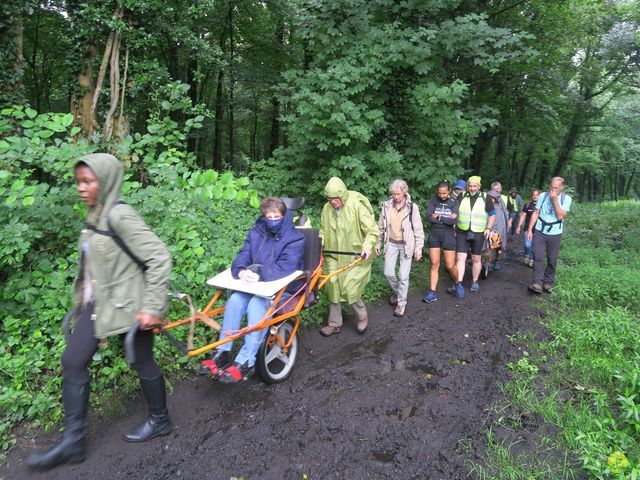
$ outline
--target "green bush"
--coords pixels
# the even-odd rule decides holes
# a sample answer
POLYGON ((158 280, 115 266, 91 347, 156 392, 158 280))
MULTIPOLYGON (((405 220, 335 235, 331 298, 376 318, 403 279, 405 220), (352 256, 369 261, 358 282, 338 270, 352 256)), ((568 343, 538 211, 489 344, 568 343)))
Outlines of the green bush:
MULTIPOLYGON (((40 114, 31 109, 18 106, 0 111, 0 214, 4 220, 0 228, 0 314, 2 321, 0 349, 0 445, 5 452, 14 442, 11 432, 17 424, 43 425, 48 428, 60 419, 60 356, 64 348, 60 321, 71 306, 71 289, 78 262, 77 239, 86 210, 73 186, 72 167, 82 155, 95 151, 98 147, 73 139, 78 129, 72 126, 72 115, 46 113, 40 114)), ((173 287, 190 292, 199 304, 209 293, 205 283, 206 278, 228 266, 257 215, 258 193, 249 186, 248 178, 236 178, 230 173, 191 171, 184 146, 186 134, 180 131, 176 123, 159 116, 150 118, 147 134, 130 138, 119 147, 119 155, 129 167, 123 189, 125 200, 136 208, 169 247, 174 261, 173 287), (148 176, 149 171, 154 171, 153 182, 144 185, 131 179, 148 176)), ((105 405, 103 400, 137 388, 133 373, 123 356, 121 341, 111 341, 96 353, 92 367, 95 394, 91 399, 96 406, 105 405)), ((160 338, 157 349, 162 368, 174 371, 187 360, 160 338)), ((172 315, 188 316, 186 309, 172 308, 172 315)), ((190 128, 198 128, 198 116, 188 122, 190 128)))

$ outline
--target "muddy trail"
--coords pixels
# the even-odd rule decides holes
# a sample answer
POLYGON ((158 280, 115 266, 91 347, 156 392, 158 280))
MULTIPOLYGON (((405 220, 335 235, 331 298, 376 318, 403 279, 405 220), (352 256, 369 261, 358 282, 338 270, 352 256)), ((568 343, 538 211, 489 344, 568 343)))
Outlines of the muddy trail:
POLYGON ((188 381, 176 382, 168 403, 175 426, 173 433, 144 444, 126 444, 120 435, 146 416, 142 401, 132 402, 125 415, 107 424, 89 415, 89 453, 83 464, 61 466, 46 472, 31 472, 24 462, 33 449, 52 445, 56 436, 42 434, 30 442, 21 442, 9 455, 6 463, 0 470, 0 480, 28 479, 228 479, 233 476, 247 479, 468 479, 469 461, 478 461, 486 445, 486 428, 492 420, 491 404, 501 396, 498 383, 508 378, 506 364, 516 358, 517 349, 506 336, 538 329, 527 287, 532 271, 510 255, 501 272, 492 273, 477 293, 467 293, 462 301, 447 293, 441 278, 437 303, 423 304, 420 292, 410 295, 406 318, 396 320, 389 305, 369 306, 370 326, 365 336, 356 334, 354 322, 348 318, 341 333, 325 339, 314 329, 301 334, 298 360, 290 380, 271 387, 254 378, 237 385, 223 385, 194 375, 188 381))

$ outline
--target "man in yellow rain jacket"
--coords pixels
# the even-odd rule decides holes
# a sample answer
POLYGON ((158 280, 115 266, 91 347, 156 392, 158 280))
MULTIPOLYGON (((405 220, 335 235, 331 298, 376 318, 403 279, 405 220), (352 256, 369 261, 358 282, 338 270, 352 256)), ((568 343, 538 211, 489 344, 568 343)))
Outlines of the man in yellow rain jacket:
MULTIPOLYGON (((342 252, 355 252, 362 255, 364 260, 353 267, 333 277, 324 288, 330 302, 328 324, 319 331, 322 335, 329 336, 340 332, 342 324, 341 302, 345 302, 351 306, 355 312, 357 320, 357 332, 364 333, 368 325, 368 319, 366 307, 361 297, 363 291, 371 276, 371 253, 379 237, 378 228, 370 202, 365 196, 358 192, 349 190, 340 178, 332 177, 325 186, 325 195, 329 201, 324 205, 321 216, 320 235, 323 241, 323 249, 342 252)), ((348 255, 324 253, 324 272, 330 273, 350 263, 353 258, 348 255)))

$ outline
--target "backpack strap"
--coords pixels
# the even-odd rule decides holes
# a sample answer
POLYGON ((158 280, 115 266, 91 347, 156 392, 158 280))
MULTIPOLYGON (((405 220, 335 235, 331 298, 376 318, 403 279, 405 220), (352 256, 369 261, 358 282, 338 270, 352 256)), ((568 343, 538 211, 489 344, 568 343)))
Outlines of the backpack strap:
POLYGON ((112 226, 110 219, 111 210, 117 205, 126 204, 123 200, 119 199, 110 205, 107 214, 107 230, 100 230, 94 225, 84 222, 84 227, 98 234, 110 237, 119 247, 122 250, 134 261, 144 273, 147 269, 147 265, 131 251, 122 239, 115 231, 112 226))
POLYGON ((414 230, 414 228, 412 216, 414 204, 413 199, 411 202, 409 214, 411 228, 413 232, 414 230))

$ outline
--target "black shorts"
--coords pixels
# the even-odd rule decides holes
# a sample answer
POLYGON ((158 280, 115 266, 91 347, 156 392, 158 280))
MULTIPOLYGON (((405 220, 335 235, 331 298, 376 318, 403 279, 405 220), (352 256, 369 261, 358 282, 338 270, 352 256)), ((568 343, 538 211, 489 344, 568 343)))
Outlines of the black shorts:
POLYGON ((456 229, 456 252, 463 253, 468 253, 468 252, 470 246, 472 255, 481 255, 483 250, 484 242, 484 232, 474 233, 476 232, 469 232, 456 229), (468 238, 468 234, 472 237, 473 238, 468 238))
POLYGON ((428 248, 438 248, 449 251, 455 251, 456 247, 455 232, 453 228, 448 229, 432 229, 429 234, 428 239, 428 248))

